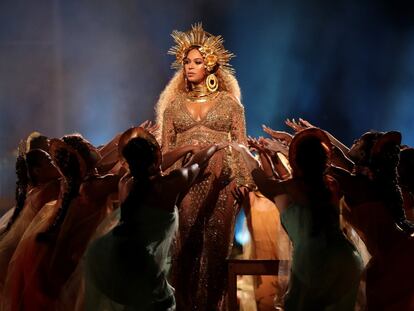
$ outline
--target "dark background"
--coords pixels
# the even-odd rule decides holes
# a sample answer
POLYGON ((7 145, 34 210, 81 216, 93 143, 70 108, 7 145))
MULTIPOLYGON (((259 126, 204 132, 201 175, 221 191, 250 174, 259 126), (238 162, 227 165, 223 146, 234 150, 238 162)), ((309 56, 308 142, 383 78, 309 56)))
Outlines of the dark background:
POLYGON ((414 13, 412 1, 276 1, 196 0, 192 1, 72 0, 0 0, 0 209, 10 207, 14 194, 14 172, 15 150, 20 140, 35 130, 52 137, 58 137, 68 133, 79 132, 96 145, 103 144, 117 133, 146 119, 154 119, 154 106, 160 93, 174 72, 169 68, 173 58, 165 53, 173 43, 170 34, 173 29, 187 30, 192 23, 201 21, 208 32, 225 37, 225 47, 238 56, 232 61, 242 90, 242 100, 245 106, 248 133, 255 136, 260 135, 262 123, 278 129, 286 129, 283 122, 286 117, 302 117, 331 132, 347 144, 367 130, 400 130, 405 144, 414 145, 414 127, 412 119, 414 108, 414 13))

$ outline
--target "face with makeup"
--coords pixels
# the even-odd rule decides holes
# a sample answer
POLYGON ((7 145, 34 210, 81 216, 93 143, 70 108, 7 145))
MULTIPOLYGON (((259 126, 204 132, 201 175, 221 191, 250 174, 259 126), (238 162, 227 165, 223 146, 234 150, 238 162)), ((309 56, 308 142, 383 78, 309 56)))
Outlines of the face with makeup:
POLYGON ((184 61, 184 69, 185 75, 188 81, 193 84, 197 85, 201 83, 206 79, 207 73, 204 62, 203 56, 197 48, 194 48, 189 51, 184 61))

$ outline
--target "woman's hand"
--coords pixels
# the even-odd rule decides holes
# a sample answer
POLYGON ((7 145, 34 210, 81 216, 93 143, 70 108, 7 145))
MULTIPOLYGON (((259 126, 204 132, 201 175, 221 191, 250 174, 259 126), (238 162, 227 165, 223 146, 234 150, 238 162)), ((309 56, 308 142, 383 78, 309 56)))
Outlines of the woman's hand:
POLYGON ((263 138, 262 142, 266 149, 268 149, 271 153, 275 153, 279 152, 285 155, 285 156, 288 155, 289 146, 285 143, 279 140, 275 139, 263 138))
POLYGON ((298 122, 294 119, 286 119, 285 124, 291 128, 296 132, 309 128, 313 128, 316 127, 309 122, 301 118, 300 117, 298 122))
POLYGON ((286 142, 287 144, 291 144, 290 143, 293 138, 294 137, 290 134, 286 132, 282 131, 277 131, 270 128, 264 125, 262 125, 263 131, 270 135, 273 138, 277 140, 281 140, 286 142))
POLYGON ((145 121, 138 126, 141 127, 145 130, 149 132, 151 134, 155 136, 159 130, 159 125, 157 124, 153 124, 152 121, 148 120, 145 121))
POLYGON ((256 159, 251 153, 246 146, 234 142, 229 145, 233 148, 233 149, 239 152, 242 156, 249 170, 252 171, 252 170, 260 167, 260 165, 258 161, 256 159))
POLYGON ((248 187, 244 186, 235 186, 233 190, 231 192, 235 200, 234 204, 240 206, 241 206, 246 199, 249 195, 250 190, 251 191, 248 187))
POLYGON ((259 152, 266 152, 265 148, 262 142, 263 137, 259 137, 259 139, 254 138, 250 136, 249 135, 247 141, 250 148, 250 149, 255 150, 259 152))

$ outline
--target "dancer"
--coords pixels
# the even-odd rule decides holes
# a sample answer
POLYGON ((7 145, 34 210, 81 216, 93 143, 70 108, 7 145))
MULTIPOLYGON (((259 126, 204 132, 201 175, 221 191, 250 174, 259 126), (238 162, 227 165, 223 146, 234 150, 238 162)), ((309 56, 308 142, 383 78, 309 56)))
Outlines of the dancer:
POLYGON ((112 175, 108 175, 101 177, 96 174, 95 165, 99 158, 95 148, 79 135, 72 135, 63 137, 63 141, 56 139, 51 141, 51 154, 56 165, 64 178, 61 184, 61 194, 56 204, 48 207, 38 218, 33 220, 30 227, 17 248, 10 263, 6 283, 5 295, 6 299, 3 303, 4 310, 18 310, 22 309, 39 310, 58 310, 61 305, 76 303, 72 301, 61 301, 62 289, 75 270, 92 235, 105 214, 106 199, 117 188, 118 178, 112 175))
MULTIPOLYGON (((10 259, 11 259, 17 246, 26 230, 39 211, 46 204, 57 199, 60 191, 60 182, 58 179, 59 175, 58 171, 52 163, 50 156, 44 151, 40 149, 34 149, 25 154, 20 165, 27 167, 28 179, 29 178, 27 195, 22 200, 23 206, 17 206, 0 242, 0 293, 3 291, 3 287, 6 277, 10 259)), ((26 172, 26 168, 22 171, 26 172)))
POLYGON ((342 233, 339 226, 339 189, 335 180, 325 173, 329 160, 331 149, 328 137, 320 129, 309 129, 296 134, 290 145, 289 152, 289 162, 292 169, 292 178, 285 181, 275 180, 271 171, 263 171, 253 157, 245 147, 236 146, 242 153, 250 167, 255 181, 262 193, 270 199, 274 200, 281 213, 281 220, 293 244, 293 259, 289 291, 285 300, 285 310, 354 310, 362 266, 361 259, 353 246, 342 233))
POLYGON ((414 252, 413 225, 406 220, 403 208, 403 202, 397 178, 397 168, 400 150, 401 136, 400 132, 368 132, 355 142, 348 154, 355 163, 353 174, 342 169, 332 169, 331 172, 340 183, 348 209, 343 209, 343 216, 355 229, 366 245, 371 257, 366 269, 366 284, 367 310, 412 310, 414 306, 414 284, 410 281, 414 276, 414 252))
POLYGON ((191 185, 200 171, 200 167, 206 166, 209 159, 218 149, 217 145, 207 147, 195 155, 186 166, 180 169, 171 171, 168 175, 163 175, 160 168, 162 160, 160 147, 153 136, 141 128, 135 128, 125 132, 120 138, 119 143, 120 154, 128 166, 128 174, 124 176, 120 183, 121 219, 119 225, 110 232, 93 243, 87 252, 87 277, 86 310, 173 310, 175 305, 173 289, 166 280, 169 265, 168 256, 171 241, 177 228, 177 215, 176 202, 179 194, 191 185))

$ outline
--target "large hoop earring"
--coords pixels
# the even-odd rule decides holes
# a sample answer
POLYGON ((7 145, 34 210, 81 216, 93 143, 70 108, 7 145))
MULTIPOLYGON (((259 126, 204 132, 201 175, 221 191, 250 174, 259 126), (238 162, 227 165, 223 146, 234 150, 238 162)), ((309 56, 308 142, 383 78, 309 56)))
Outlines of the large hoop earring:
POLYGON ((184 74, 186 73, 183 74, 184 78, 184 83, 186 92, 189 92, 190 90, 188 80, 186 75, 184 74))
POLYGON ((206 80, 206 84, 207 88, 210 92, 214 92, 217 91, 218 87, 219 86, 217 77, 213 74, 211 74, 207 76, 206 80))

